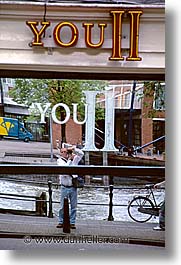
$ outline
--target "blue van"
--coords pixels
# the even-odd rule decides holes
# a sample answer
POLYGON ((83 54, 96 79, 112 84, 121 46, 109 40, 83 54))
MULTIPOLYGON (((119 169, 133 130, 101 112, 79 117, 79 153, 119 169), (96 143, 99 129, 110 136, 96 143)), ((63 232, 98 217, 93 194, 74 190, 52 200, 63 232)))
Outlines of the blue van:
POLYGON ((0 135, 1 139, 3 137, 13 138, 16 139, 23 140, 26 142, 33 139, 33 135, 29 132, 27 130, 24 126, 23 123, 19 122, 18 119, 16 119, 5 117, 0 117, 0 135))

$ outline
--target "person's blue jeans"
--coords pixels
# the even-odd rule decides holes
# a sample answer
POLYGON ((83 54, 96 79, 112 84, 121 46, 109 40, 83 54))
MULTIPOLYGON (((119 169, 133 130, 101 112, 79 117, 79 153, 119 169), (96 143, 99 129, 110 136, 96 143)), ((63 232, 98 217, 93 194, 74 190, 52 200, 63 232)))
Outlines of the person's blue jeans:
POLYGON ((159 216, 159 225, 161 228, 165 228, 165 199, 160 209, 159 216))
POLYGON ((75 224, 76 217, 77 199, 77 188, 72 187, 68 188, 61 186, 60 204, 59 217, 59 223, 61 224, 63 223, 64 215, 64 198, 68 198, 69 200, 71 212, 70 213, 70 224, 75 224))

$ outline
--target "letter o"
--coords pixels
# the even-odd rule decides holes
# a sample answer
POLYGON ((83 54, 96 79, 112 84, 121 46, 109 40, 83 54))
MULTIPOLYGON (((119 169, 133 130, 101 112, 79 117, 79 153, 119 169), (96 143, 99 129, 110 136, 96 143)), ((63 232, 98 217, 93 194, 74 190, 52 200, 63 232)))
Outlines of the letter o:
POLYGON ((54 39, 57 44, 62 47, 70 47, 76 44, 78 40, 78 30, 76 26, 72 23, 68 22, 63 22, 61 23, 60 23, 55 27, 53 35, 54 35, 54 39), (72 36, 71 40, 67 43, 62 42, 60 36, 60 32, 62 28, 62 27, 66 26, 70 27, 70 28, 72 32, 72 36))
POLYGON ((54 105, 52 109, 52 118, 54 122, 61 125, 61 124, 65 124, 67 121, 68 123, 68 121, 70 117, 70 111, 69 107, 65 104, 61 103, 57 103, 59 104, 54 105), (61 121, 57 119, 56 114, 56 110, 58 107, 62 107, 64 108, 66 113, 66 117, 64 121, 61 121))

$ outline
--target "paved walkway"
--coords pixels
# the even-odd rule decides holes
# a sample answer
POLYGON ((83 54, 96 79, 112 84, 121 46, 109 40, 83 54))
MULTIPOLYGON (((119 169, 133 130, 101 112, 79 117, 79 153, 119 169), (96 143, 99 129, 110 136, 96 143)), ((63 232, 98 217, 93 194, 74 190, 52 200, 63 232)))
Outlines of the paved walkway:
POLYGON ((22 141, 14 140, 6 140, 2 139, 4 140, 0 140, 0 163, 8 163, 29 164, 56 164, 56 156, 60 155, 57 149, 53 149, 52 152, 52 158, 51 155, 51 148, 50 143, 38 142, 31 142, 31 141, 27 143, 22 141))
POLYGON ((11 153, 20 152, 26 153, 31 152, 33 152, 38 154, 39 153, 49 153, 50 155, 51 149, 50 143, 44 142, 37 142, 29 141, 31 142, 26 142, 19 140, 8 139, 3 139, 1 140, 0 141, 0 152, 13 152, 11 153))
POLYGON ((57 222, 57 218, 40 217, 28 216, 23 216, 7 214, 0 214, 0 238, 21 238, 26 236, 30 236, 31 238, 39 236, 42 237, 53 237, 72 238, 70 237, 79 238, 83 238, 87 237, 91 240, 101 240, 104 238, 111 240, 118 240, 122 243, 139 244, 145 245, 162 246, 162 248, 165 244, 165 232, 161 231, 154 231, 153 228, 156 225, 152 223, 143 223, 112 221, 80 220, 77 221, 76 228, 69 233, 64 233, 62 229, 56 228, 57 222))

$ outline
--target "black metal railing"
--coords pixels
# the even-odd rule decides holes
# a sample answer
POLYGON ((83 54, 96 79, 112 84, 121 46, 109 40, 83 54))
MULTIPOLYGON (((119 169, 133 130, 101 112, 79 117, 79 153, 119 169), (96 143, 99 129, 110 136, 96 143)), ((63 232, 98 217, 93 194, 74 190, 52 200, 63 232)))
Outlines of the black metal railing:
MULTIPOLYGON (((165 173, 165 168, 163 167, 127 166, 120 166, 116 167, 108 166, 78 166, 62 167, 54 165, 20 165, 16 165, 10 164, 12 165, 3 164, 5 165, 0 165, 0 171, 2 175, 14 175, 19 174, 27 175, 34 174, 32 175, 38 174, 36 175, 44 174, 48 175, 57 174, 79 174, 83 175, 87 174, 92 175, 110 175, 110 182, 109 186, 103 186, 101 187, 109 189, 109 204, 104 204, 94 203, 94 205, 104 205, 109 206, 109 211, 108 220, 110 221, 114 220, 113 213, 113 206, 128 206, 126 205, 113 205, 113 189, 120 187, 114 187, 113 178, 115 176, 124 177, 128 176, 130 179, 131 177, 135 178, 135 176, 140 179, 144 178, 144 180, 146 176, 158 176, 164 179, 165 173)), ((40 209, 42 208, 41 203, 44 202, 48 203, 48 217, 51 218, 53 217, 53 203, 60 203, 52 200, 52 196, 53 188, 52 190, 53 185, 58 185, 57 183, 55 184, 51 181, 51 176, 49 176, 50 180, 48 182, 48 189, 49 199, 47 200, 45 199, 43 200, 36 197, 36 203, 40 202, 40 209)), ((89 188, 94 187, 95 189, 95 185, 85 185, 85 187, 89 188)), ((93 205, 90 203, 83 203, 79 202, 79 204, 93 205)), ((29 196, 23 200, 30 200, 29 196)), ((97 187, 101 188, 100 186, 97 187)))

